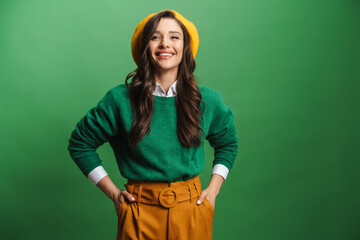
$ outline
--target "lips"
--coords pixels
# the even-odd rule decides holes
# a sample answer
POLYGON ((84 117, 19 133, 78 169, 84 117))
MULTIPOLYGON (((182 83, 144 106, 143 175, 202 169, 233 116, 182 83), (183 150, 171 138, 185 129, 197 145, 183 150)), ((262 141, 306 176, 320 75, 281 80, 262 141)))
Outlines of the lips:
POLYGON ((156 56, 171 56, 175 55, 175 53, 170 51, 160 51, 156 53, 156 56))
POLYGON ((174 56, 172 54, 168 53, 161 53, 157 56, 174 56))
POLYGON ((166 51, 160 51, 156 53, 157 58, 160 60, 165 60, 169 59, 176 54, 174 52, 166 51))

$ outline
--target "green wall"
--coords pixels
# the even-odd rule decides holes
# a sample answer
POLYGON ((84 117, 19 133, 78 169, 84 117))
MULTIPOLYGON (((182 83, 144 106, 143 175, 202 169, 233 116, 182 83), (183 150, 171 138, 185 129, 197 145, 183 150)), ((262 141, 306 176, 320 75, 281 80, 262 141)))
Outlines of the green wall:
MULTIPOLYGON (((3 0, 0 4, 0 132, 1 187, 0 204, 0 239, 115 239, 117 218, 111 201, 84 176, 71 159, 66 148, 70 134, 76 123, 111 87, 124 82, 126 75, 135 68, 130 51, 131 36, 138 22, 151 13, 166 9, 177 10, 197 26, 200 38, 196 74, 199 83, 215 88, 222 93, 225 101, 234 111, 239 143, 239 153, 234 166, 222 188, 216 202, 214 221, 214 239, 275 240, 335 240, 360 239, 360 195, 359 191, 360 169, 359 123, 360 37, 360 3, 354 0, 305 0, 175 1, 154 1, 72 0, 52 1, 46 0, 18 1, 3 0)), ((111 178, 122 189, 125 181, 118 173, 111 147, 106 143, 98 151, 111 178)), ((213 150, 206 142, 206 169, 200 176, 204 185, 209 183, 213 150)))

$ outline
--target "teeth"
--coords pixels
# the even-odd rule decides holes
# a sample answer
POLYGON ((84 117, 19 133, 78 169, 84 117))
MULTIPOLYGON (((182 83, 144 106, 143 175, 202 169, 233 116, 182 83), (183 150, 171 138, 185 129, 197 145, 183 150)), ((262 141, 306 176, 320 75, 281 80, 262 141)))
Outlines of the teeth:
POLYGON ((172 56, 172 54, 166 53, 163 53, 159 54, 159 56, 172 56))

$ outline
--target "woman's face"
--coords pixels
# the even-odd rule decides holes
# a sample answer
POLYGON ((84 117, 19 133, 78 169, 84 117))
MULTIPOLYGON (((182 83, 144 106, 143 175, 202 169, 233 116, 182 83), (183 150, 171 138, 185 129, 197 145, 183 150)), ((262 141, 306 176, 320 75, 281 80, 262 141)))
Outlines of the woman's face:
POLYGON ((171 70, 177 70, 180 63, 182 59, 183 51, 183 32, 180 26, 174 19, 168 18, 161 18, 157 27, 149 42, 148 50, 149 50, 153 64, 155 67, 155 71, 160 72, 165 72, 171 70))

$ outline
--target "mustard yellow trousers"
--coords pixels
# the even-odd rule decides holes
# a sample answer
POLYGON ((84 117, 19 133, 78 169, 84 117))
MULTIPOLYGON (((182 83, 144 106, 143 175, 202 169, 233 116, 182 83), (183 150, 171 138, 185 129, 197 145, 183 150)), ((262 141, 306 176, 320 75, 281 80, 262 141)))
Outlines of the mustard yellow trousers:
POLYGON ((208 240, 212 239, 212 232, 214 209, 210 202, 205 198, 201 204, 197 206, 196 201, 201 192, 201 182, 198 175, 192 179, 184 181, 171 183, 159 182, 143 182, 128 180, 127 184, 124 185, 128 192, 132 194, 135 198, 135 202, 124 201, 119 210, 118 215, 118 219, 117 240, 150 240, 154 239, 161 240, 190 240, 194 239, 201 240, 208 240))

